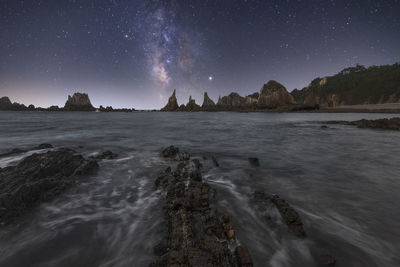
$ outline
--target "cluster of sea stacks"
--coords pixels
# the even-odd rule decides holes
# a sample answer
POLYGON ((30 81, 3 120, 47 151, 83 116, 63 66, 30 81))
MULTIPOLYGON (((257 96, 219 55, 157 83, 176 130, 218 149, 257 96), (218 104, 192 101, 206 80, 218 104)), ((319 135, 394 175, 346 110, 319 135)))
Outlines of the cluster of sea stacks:
POLYGON ((0 110, 21 111, 90 111, 111 112, 131 112, 136 109, 129 109, 125 108, 121 109, 115 109, 108 105, 105 109, 103 106, 96 108, 92 105, 90 100, 88 94, 84 93, 73 93, 73 97, 69 95, 64 107, 55 106, 51 106, 48 108, 35 107, 35 106, 31 104, 28 107, 23 104, 17 103, 16 102, 12 103, 8 97, 0 97, 0 110))
POLYGON ((275 81, 271 80, 262 87, 259 94, 258 92, 245 97, 241 96, 237 93, 233 92, 227 96, 219 97, 219 98, 216 104, 208 95, 206 91, 204 94, 204 98, 202 106, 196 104, 195 100, 190 97, 187 105, 178 105, 175 89, 167 104, 161 111, 186 111, 190 112, 197 111, 245 111, 272 110, 283 111, 302 110, 306 109, 310 110, 315 109, 319 109, 319 105, 316 104, 312 105, 296 104, 296 103, 293 97, 286 89, 283 85, 275 81))

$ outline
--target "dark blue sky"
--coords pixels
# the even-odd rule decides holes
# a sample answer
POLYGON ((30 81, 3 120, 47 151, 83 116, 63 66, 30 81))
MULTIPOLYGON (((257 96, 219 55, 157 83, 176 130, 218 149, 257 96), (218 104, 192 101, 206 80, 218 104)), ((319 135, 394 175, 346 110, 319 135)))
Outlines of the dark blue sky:
POLYGON ((186 103, 190 94, 201 104, 204 90, 214 99, 234 91, 244 95, 259 91, 263 83, 271 79, 281 82, 289 91, 306 86, 315 77, 335 74, 344 68, 360 63, 367 66, 372 65, 391 64, 400 61, 400 0, 384 1, 316 1, 292 0, 288 1, 228 0, 169 1, 117 0, 37 0, 33 1, 0 0, 0 95, 9 95, 13 101, 45 107, 54 104, 63 106, 68 94, 78 91, 88 93, 94 105, 112 105, 116 107, 133 107, 141 109, 159 108, 163 106, 173 89, 177 89, 178 101, 186 103))

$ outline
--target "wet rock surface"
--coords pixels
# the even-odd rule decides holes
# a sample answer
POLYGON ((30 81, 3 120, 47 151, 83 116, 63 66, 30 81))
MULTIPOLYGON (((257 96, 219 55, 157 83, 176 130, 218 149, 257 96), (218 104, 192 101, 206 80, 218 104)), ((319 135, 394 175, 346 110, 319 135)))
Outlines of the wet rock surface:
POLYGON ((23 153, 34 150, 50 149, 54 147, 50 144, 44 143, 35 147, 27 149, 23 149, 17 148, 12 149, 7 152, 3 153, 0 154, 0 158, 3 157, 11 156, 17 154, 23 153))
MULTIPOLYGON (((17 217, 23 214, 38 203, 49 201, 72 185, 79 181, 81 176, 87 175, 99 168, 96 161, 86 160, 83 156, 78 154, 73 150, 66 148, 62 148, 55 151, 50 151, 40 154, 36 153, 25 158, 15 166, 10 166, 0 169, 0 225, 8 224, 17 217)), ((48 144, 41 147, 49 147, 48 144)))
POLYGON ((101 159, 105 159, 109 160, 112 159, 116 159, 118 156, 118 154, 116 154, 111 151, 107 150, 108 151, 105 151, 97 155, 89 157, 92 159, 101 160, 101 159))
POLYGON ((330 124, 334 124, 349 125, 356 126, 360 128, 372 128, 377 129, 396 130, 400 130, 400 117, 395 117, 397 118, 392 118, 388 119, 384 118, 385 119, 368 120, 364 119, 355 121, 328 121, 324 123, 330 124))
MULTIPOLYGON (((155 182, 157 186, 165 192, 166 196, 163 208, 167 229, 166 237, 158 244, 154 248, 155 253, 160 257, 149 265, 152 266, 252 266, 250 254, 247 249, 243 246, 238 247, 235 254, 231 251, 237 246, 236 236, 234 231, 228 214, 220 214, 216 211, 211 210, 209 200, 210 186, 203 181, 201 173, 201 164, 199 160, 190 160, 184 159, 179 161, 174 171, 169 167, 163 172, 160 175, 155 182)), ((172 149, 174 155, 180 152, 177 148, 171 149, 172 146, 163 151, 168 151, 167 156, 172 149)))

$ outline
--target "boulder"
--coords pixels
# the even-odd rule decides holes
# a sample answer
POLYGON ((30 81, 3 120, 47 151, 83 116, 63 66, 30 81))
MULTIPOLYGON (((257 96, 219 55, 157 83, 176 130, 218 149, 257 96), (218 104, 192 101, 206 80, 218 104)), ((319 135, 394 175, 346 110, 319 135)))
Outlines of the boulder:
POLYGON ((94 111, 96 110, 92 105, 89 98, 88 94, 82 93, 74 93, 72 97, 68 95, 68 99, 66 102, 64 108, 64 110, 69 111, 94 111))
POLYGON ((178 107, 179 107, 178 104, 176 96, 176 90, 174 90, 173 93, 169 99, 167 104, 163 109, 162 107, 161 111, 177 111, 178 107))
POLYGON ((260 93, 260 95, 258 99, 257 106, 260 108, 277 108, 281 106, 290 105, 295 103, 293 96, 289 94, 285 87, 279 83, 275 81, 271 80, 261 88, 260 93))
POLYGON ((17 217, 23 214, 37 204, 41 202, 49 201, 80 180, 81 175, 87 175, 98 168, 98 164, 94 161, 89 161, 71 149, 64 148, 54 151, 49 151, 45 153, 36 153, 25 158, 15 166, 11 166, 0 169, 0 224, 7 224, 17 217))

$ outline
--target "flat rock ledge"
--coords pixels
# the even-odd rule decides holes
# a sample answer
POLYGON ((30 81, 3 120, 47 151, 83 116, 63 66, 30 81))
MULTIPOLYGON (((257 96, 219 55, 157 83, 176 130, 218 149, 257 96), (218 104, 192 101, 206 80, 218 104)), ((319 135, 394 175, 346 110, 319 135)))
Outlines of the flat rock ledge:
MULTIPOLYGON (((96 161, 85 159, 82 155, 78 154, 73 150, 66 148, 49 151, 45 153, 35 153, 25 158, 16 165, 7 167, 0 169, 0 225, 5 225, 26 212, 39 203, 49 201, 79 181, 81 177, 89 174, 97 170, 98 166, 96 161)), ((40 146, 40 148, 50 148, 50 144, 45 146, 40 146)))
POLYGON ((377 129, 396 130, 400 130, 400 117, 395 117, 397 118, 392 118, 388 119, 384 118, 385 119, 368 120, 364 119, 355 121, 328 121, 324 123, 328 124, 336 124, 349 125, 356 126, 359 128, 370 128, 377 129))
POLYGON ((210 209, 209 196, 210 186, 203 181, 201 173, 201 162, 197 159, 190 160, 189 153, 180 153, 176 147, 170 147, 161 154, 167 158, 178 158, 178 165, 174 171, 170 166, 155 180, 156 186, 166 193, 166 199, 163 207, 166 224, 168 229, 165 237, 153 250, 160 257, 151 263, 150 267, 189 266, 238 266, 249 267, 253 266, 250 254, 245 246, 239 246, 228 214, 214 211, 210 209))

